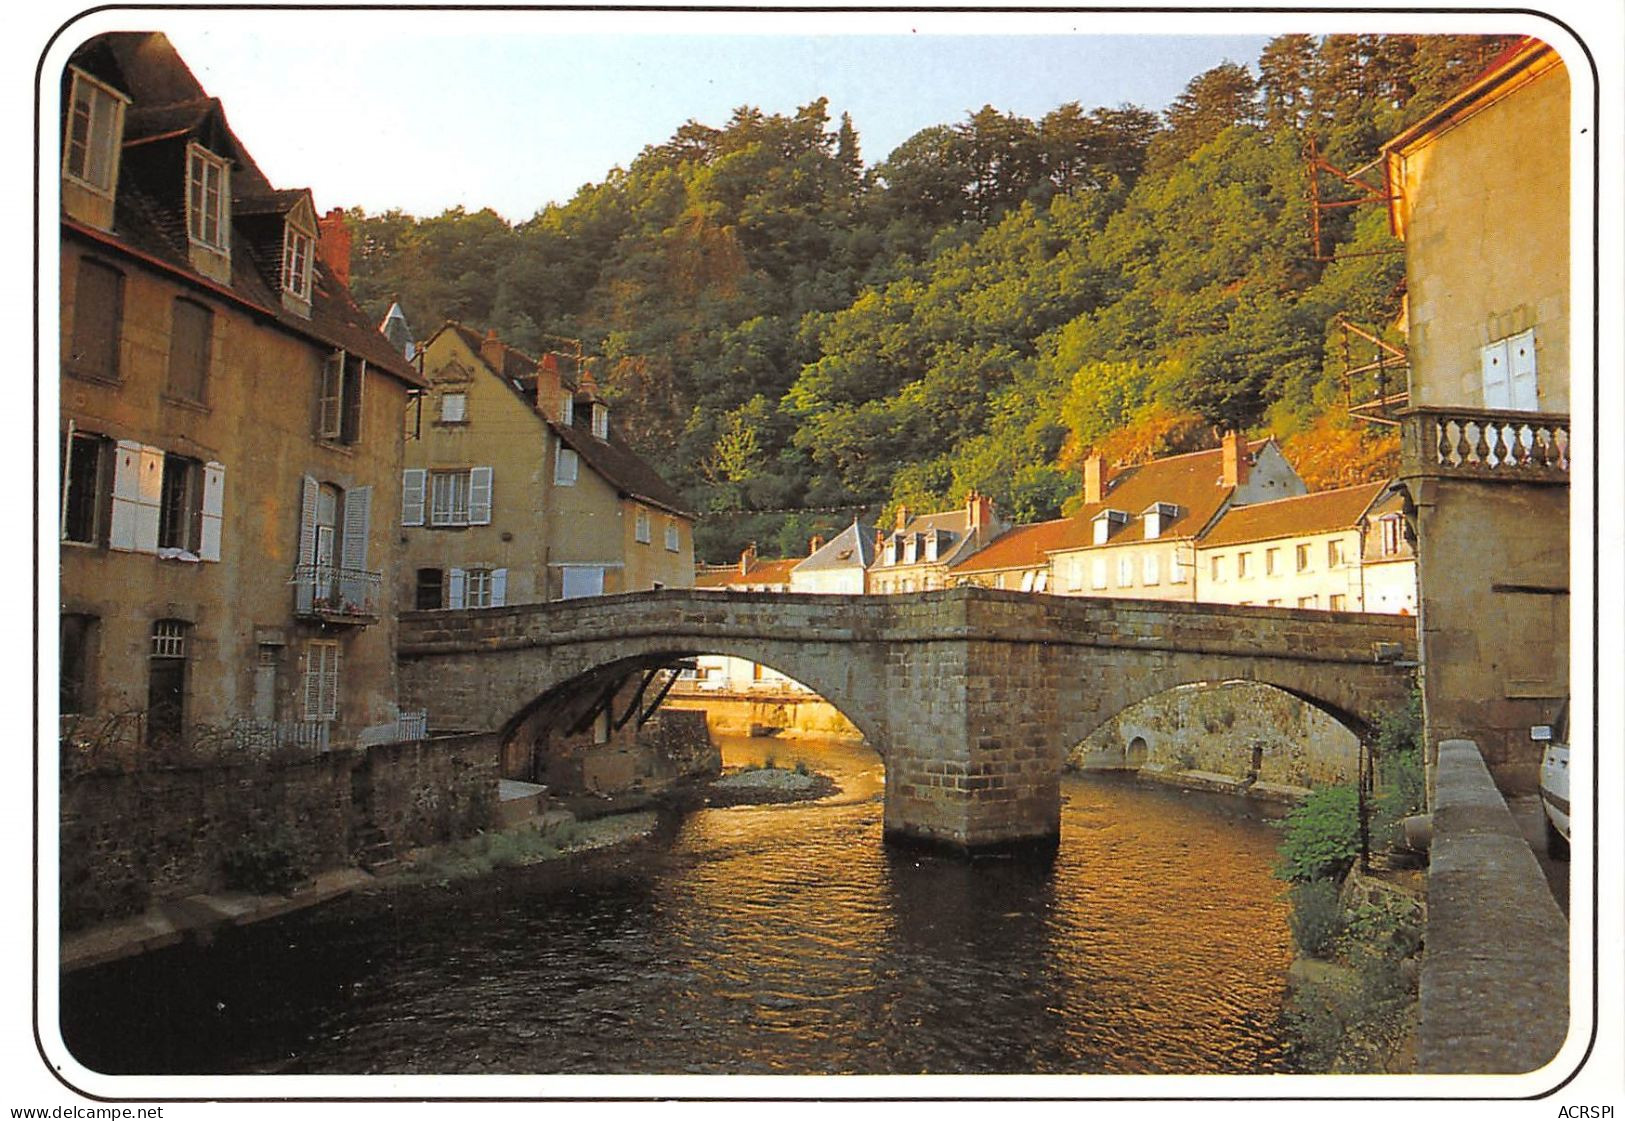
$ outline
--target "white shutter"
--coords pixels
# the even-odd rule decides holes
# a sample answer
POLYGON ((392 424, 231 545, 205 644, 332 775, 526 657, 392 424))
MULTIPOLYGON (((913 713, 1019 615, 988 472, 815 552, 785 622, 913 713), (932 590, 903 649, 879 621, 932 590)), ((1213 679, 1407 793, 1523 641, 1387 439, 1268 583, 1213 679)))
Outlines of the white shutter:
POLYGON ((490 606, 495 607, 505 606, 507 573, 506 568, 498 568, 491 571, 491 585, 490 606))
POLYGON ((1510 385, 1509 396, 1511 409, 1521 411, 1534 412, 1539 410, 1534 330, 1530 329, 1507 340, 1510 385))
POLYGON ((327 657, 321 682, 322 698, 322 707, 321 716, 326 719, 336 719, 338 708, 338 695, 340 664, 340 650, 337 643, 327 647, 327 657))
POLYGON ((351 488, 345 495, 343 518, 343 533, 340 555, 340 567, 355 570, 367 569, 368 539, 370 528, 370 503, 372 486, 351 488))
POLYGON ((462 609, 465 605, 465 591, 466 577, 463 569, 454 567, 449 570, 448 583, 448 597, 447 604, 449 609, 462 609))
POLYGON ((319 409, 318 435, 325 438, 335 438, 340 435, 342 419, 342 391, 345 361, 345 352, 341 349, 329 355, 323 364, 319 409))
POLYGON ((488 466, 470 468, 469 477, 469 501, 468 524, 473 525, 490 524, 492 519, 492 501, 493 493, 492 468, 488 466))
POLYGON ((410 468, 403 471, 402 504, 402 516, 401 525, 406 526, 420 526, 424 524, 427 471, 421 468, 410 468))
POLYGON ((223 503, 225 466, 217 462, 209 462, 204 465, 200 546, 199 555, 203 561, 219 561, 222 541, 223 503))
POLYGON ((1483 408, 1489 409, 1511 409, 1511 391, 1508 370, 1508 341, 1504 339, 1485 346, 1481 353, 1483 408))
POLYGON ((137 512, 140 484, 141 445, 132 441, 121 440, 116 443, 109 536, 109 547, 114 550, 132 551, 136 549, 137 512))
POLYGON ((158 546, 164 465, 164 451, 160 448, 144 445, 140 450, 140 462, 136 502, 135 551, 156 553, 158 546))
POLYGON ((304 719, 309 720, 319 719, 320 705, 321 662, 319 654, 323 648, 319 643, 310 642, 306 644, 303 686, 303 699, 304 719))
POLYGON ((320 488, 316 479, 306 474, 302 481, 302 488, 297 561, 299 565, 309 565, 315 563, 317 502, 320 488))
POLYGON ((1020 586, 1020 590, 1024 592, 1031 592, 1033 589, 1034 581, 1036 577, 1036 571, 1029 570, 1023 573, 1020 586))

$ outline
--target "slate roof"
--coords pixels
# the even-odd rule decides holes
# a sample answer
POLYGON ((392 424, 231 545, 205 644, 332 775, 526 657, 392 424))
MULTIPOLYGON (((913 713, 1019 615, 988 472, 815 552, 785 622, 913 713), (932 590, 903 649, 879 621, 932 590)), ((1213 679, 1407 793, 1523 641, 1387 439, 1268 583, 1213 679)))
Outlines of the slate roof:
POLYGON ((1384 481, 1230 508, 1201 542, 1204 547, 1216 547, 1354 529, 1390 485, 1384 481))
POLYGON ((831 571, 855 567, 869 568, 874 560, 875 527, 863 525, 855 521, 833 537, 819 549, 793 567, 798 571, 831 571))
POLYGON ((208 97, 165 36, 152 32, 120 32, 95 37, 75 51, 71 62, 130 96, 111 232, 62 216, 63 231, 159 268, 220 298, 240 305, 325 348, 342 348, 411 387, 425 384, 415 368, 376 330, 318 257, 313 266, 312 312, 308 319, 282 305, 280 244, 270 253, 255 228, 255 220, 291 204, 306 191, 274 189, 230 128, 219 100, 208 97), (228 286, 196 272, 190 262, 185 219, 185 143, 193 138, 232 162, 231 282, 228 286))

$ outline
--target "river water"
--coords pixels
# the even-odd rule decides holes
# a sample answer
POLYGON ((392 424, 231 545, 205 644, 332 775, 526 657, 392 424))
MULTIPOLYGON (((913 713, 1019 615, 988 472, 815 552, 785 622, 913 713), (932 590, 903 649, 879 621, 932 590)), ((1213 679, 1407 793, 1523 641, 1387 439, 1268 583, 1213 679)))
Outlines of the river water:
POLYGON ((816 803, 700 810, 666 823, 650 844, 584 865, 507 869, 476 880, 355 897, 220 935, 209 948, 183 947, 72 974, 63 980, 63 1039, 86 1067, 111 1073, 1252 1073, 1287 1069, 1276 1018, 1292 953, 1280 883, 1269 875, 1277 833, 1239 801, 1110 779, 1070 775, 1063 783, 1062 843, 1053 861, 932 857, 882 844, 882 762, 863 745, 724 739, 725 762, 802 760, 837 780, 842 792, 816 803))

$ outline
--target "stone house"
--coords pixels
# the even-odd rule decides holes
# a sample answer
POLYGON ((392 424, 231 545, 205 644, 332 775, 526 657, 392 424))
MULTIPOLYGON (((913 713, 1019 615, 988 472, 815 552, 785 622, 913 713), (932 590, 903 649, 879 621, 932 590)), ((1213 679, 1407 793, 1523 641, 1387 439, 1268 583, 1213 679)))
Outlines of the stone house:
POLYGON ((953 582, 1059 594, 1195 601, 1198 587, 1193 575, 1198 540, 1228 507, 1302 494, 1305 486, 1272 439, 1247 441, 1232 432, 1219 448, 1158 459, 1138 465, 1109 470, 1098 454, 1085 461, 1082 505, 1069 517, 1013 530, 950 570, 953 582))
POLYGON ((1197 543, 1195 572, 1196 598, 1200 602, 1413 615, 1415 608, 1415 558, 1402 532, 1399 500, 1386 481, 1229 508, 1197 543))
POLYGON ((1429 744, 1454 737, 1474 740, 1502 789, 1515 794, 1536 787, 1541 747, 1529 740, 1529 726, 1551 721, 1569 690, 1570 137, 1575 135, 1566 64, 1546 43, 1527 38, 1515 44, 1461 92, 1383 147, 1391 226, 1406 248, 1406 319, 1410 356, 1409 402, 1402 419, 1401 478, 1417 543, 1423 696, 1429 744))
POLYGON ((821 544, 790 570, 790 590, 797 593, 862 595, 870 591, 869 573, 876 560, 875 542, 879 533, 874 527, 863 525, 855 517, 853 523, 825 543, 821 544))
POLYGON ((538 359, 456 322, 438 329, 423 347, 423 368, 428 387, 419 415, 408 419, 420 437, 408 442, 398 519, 406 543, 401 592, 405 603, 416 609, 495 607, 665 587, 690 587, 694 579, 692 517, 675 491, 623 441, 587 368, 571 355, 550 353, 538 359))
POLYGON ((387 512, 398 506, 403 415, 421 380, 413 367, 363 317, 348 292, 348 248, 339 211, 319 221, 309 190, 275 189, 163 34, 117 33, 95 36, 74 52, 63 74, 60 243, 60 707, 63 714, 98 720, 127 715, 125 744, 193 739, 206 726, 332 742, 395 716, 395 603, 380 573, 398 568, 399 536, 387 512))
POLYGON ((967 497, 963 509, 920 515, 900 506, 892 532, 877 535, 874 560, 869 570, 868 591, 878 595, 932 590, 948 586, 947 573, 953 566, 990 544, 1010 527, 996 515, 992 500, 973 491, 967 497))

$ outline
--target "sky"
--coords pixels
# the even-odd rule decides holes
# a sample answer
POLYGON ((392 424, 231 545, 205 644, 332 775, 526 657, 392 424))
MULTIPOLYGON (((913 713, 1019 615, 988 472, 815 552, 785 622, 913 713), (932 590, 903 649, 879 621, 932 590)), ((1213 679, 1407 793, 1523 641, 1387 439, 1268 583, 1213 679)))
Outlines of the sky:
POLYGON ((1090 108, 1131 103, 1159 112, 1199 73, 1226 60, 1251 64, 1269 35, 1104 35, 1049 21, 1043 34, 1013 34, 1015 16, 991 23, 963 17, 915 28, 895 18, 862 23, 821 15, 817 21, 750 20, 735 12, 725 24, 691 13, 668 20, 538 12, 457 20, 373 12, 362 20, 346 13, 283 13, 269 19, 229 12, 185 20, 168 15, 161 25, 208 92, 221 99, 234 129, 276 186, 310 186, 319 209, 359 206, 373 213, 395 208, 424 217, 454 206, 491 209, 516 222, 629 164, 645 146, 662 142, 688 119, 720 127, 740 104, 784 114, 825 95, 833 127, 847 111, 859 133, 862 157, 872 165, 922 127, 960 121, 984 105, 1035 119, 1069 100, 1090 108))

